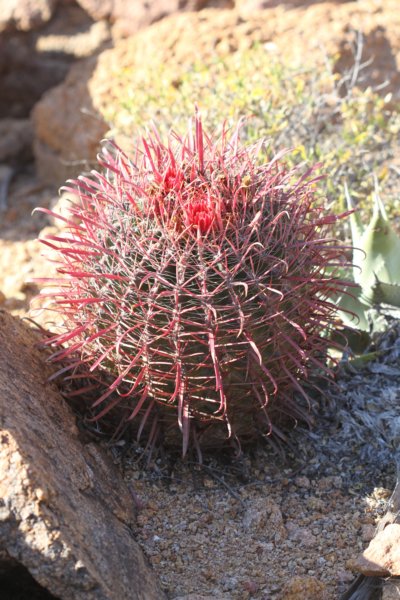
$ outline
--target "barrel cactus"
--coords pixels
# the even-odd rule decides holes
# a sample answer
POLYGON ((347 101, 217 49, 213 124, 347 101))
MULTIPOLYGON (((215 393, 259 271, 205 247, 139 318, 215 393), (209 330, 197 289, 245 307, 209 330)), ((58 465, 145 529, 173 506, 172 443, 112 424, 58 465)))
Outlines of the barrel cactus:
POLYGON ((315 369, 324 376, 331 375, 327 364, 328 332, 336 323, 337 306, 328 299, 340 293, 344 285, 336 274, 347 265, 347 249, 332 236, 332 228, 339 217, 327 211, 316 195, 317 178, 311 170, 301 176, 294 170, 285 170, 281 155, 264 164, 260 159, 263 142, 248 147, 240 141, 240 123, 230 134, 224 127, 221 135, 207 135, 197 112, 184 138, 172 132, 164 144, 155 128, 139 142, 130 158, 112 142, 106 143, 99 158, 100 169, 69 183, 64 190, 78 196, 64 219, 64 233, 42 240, 55 253, 59 276, 53 280, 50 294, 63 322, 63 329, 46 341, 55 348, 52 360, 61 362, 58 373, 68 379, 82 380, 81 399, 90 381, 100 390, 90 406, 91 419, 108 421, 117 412, 125 423, 131 422, 139 437, 145 432, 152 446, 161 433, 165 442, 182 444, 184 455, 190 445, 199 449, 231 441, 241 444, 278 432, 284 420, 307 419, 309 372, 315 369))

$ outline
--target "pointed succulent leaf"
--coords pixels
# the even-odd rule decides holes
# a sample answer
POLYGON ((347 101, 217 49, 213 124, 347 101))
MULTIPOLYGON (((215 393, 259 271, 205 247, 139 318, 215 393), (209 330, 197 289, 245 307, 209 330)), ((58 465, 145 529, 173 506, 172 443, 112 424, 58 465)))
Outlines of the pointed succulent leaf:
MULTIPOLYGON (((381 282, 379 280, 374 287, 374 293, 373 300, 374 304, 382 304, 380 303, 388 304, 395 307, 400 308, 400 285, 381 282)), ((400 262, 400 256, 399 258, 399 264, 400 262)))
POLYGON ((340 316, 345 326, 348 327, 364 331, 369 331, 370 329, 369 322, 367 316, 367 312, 371 305, 364 301, 362 294, 362 290, 361 286, 349 286, 341 296, 338 301, 337 304, 340 310, 340 316))
MULTIPOLYGON (((350 217, 351 230, 353 245, 354 281, 362 287, 364 297, 370 302, 378 302, 379 294, 376 288, 377 283, 400 285, 400 268, 399 264, 400 250, 400 239, 390 225, 376 182, 375 186, 373 214, 370 223, 364 228, 357 213, 353 213, 350 217)), ((349 209, 355 208, 346 184, 345 195, 349 209)))
POLYGON ((355 247, 357 247, 362 236, 364 232, 365 228, 364 224, 363 224, 359 213, 354 205, 348 189, 347 183, 345 183, 344 188, 345 197, 348 210, 352 211, 349 218, 350 225, 353 245, 355 247))
POLYGON ((364 296, 371 301, 374 299, 374 291, 377 282, 400 285, 400 239, 391 226, 388 219, 382 202, 377 191, 374 196, 374 209, 372 219, 360 238, 359 245, 362 252, 358 251, 354 252, 355 262, 361 269, 361 272, 355 275, 356 282, 360 284, 363 289, 364 296), (364 258, 361 252, 365 253, 364 258))

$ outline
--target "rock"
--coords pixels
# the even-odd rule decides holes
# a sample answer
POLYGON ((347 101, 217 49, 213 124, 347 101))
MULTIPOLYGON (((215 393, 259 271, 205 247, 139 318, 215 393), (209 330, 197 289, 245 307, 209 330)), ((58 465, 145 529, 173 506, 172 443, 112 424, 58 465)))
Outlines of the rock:
POLYGON ((288 539, 294 542, 301 547, 310 547, 314 546, 318 543, 318 539, 316 537, 308 528, 304 527, 300 527, 296 524, 290 521, 286 521, 286 529, 288 533, 288 539))
POLYGON ((32 113, 35 132, 34 152, 39 176, 44 182, 59 185, 70 177, 76 176, 83 170, 88 168, 88 162, 94 160, 99 150, 99 143, 108 130, 108 126, 100 116, 97 103, 100 90, 97 87, 97 93, 89 93, 88 86, 92 90, 91 74, 95 68, 98 59, 93 57, 72 67, 64 83, 49 91, 35 107, 32 113), (68 123, 68 136, 65 135, 65 123, 68 123))
POLYGON ((400 524, 394 523, 388 525, 374 537, 367 548, 356 560, 352 561, 352 568, 367 576, 376 576, 380 577, 395 576, 400 576, 400 524))
POLYGON ((295 478, 294 483, 297 487, 301 488, 308 489, 311 487, 311 483, 307 476, 299 476, 295 478))
POLYGON ((50 20, 53 15, 54 9, 56 4, 56 0, 0 0, 0 32, 9 29, 16 29, 22 31, 28 31, 39 27, 50 20))
POLYGON ((78 4, 90 15, 92 19, 96 21, 104 19, 110 19, 113 13, 114 6, 115 4, 115 0, 77 0, 78 4))
POLYGON ((35 47, 35 35, 28 33, 15 32, 5 35, 0 35, 0 86, 1 90, 0 101, 0 114, 1 118, 9 117, 14 118, 27 118, 32 107, 41 96, 45 90, 57 84, 65 77, 71 63, 71 58, 63 56, 57 58, 50 55, 39 55, 35 47))
POLYGON ((54 54, 58 53, 71 56, 75 59, 88 57, 99 51, 102 47, 106 47, 110 41, 111 34, 109 25, 104 21, 100 21, 95 23, 90 23, 83 31, 81 26, 77 27, 71 32, 60 27, 54 33, 40 36, 37 41, 36 46, 38 52, 54 54))
POLYGON ((354 580, 354 576, 352 572, 348 570, 343 569, 339 569, 336 573, 336 577, 338 582, 343 583, 349 583, 353 581, 354 580))
MULTIPOLYGON (((75 223, 79 223, 79 218, 70 214, 70 209, 72 205, 80 205, 81 201, 78 194, 73 194, 70 192, 62 192, 59 196, 52 199, 50 203, 50 208, 55 214, 65 218, 71 220, 75 223)), ((49 218, 50 225, 56 227, 59 231, 69 227, 68 223, 49 214, 48 220, 49 218)))
POLYGON ((282 513, 278 504, 270 500, 262 499, 262 501, 254 502, 244 511, 242 525, 245 531, 264 531, 265 540, 280 542, 286 538, 287 534, 283 520, 282 513))
POLYGON ((114 10, 112 16, 114 22, 113 35, 116 37, 126 37, 169 15, 179 12, 196 11, 202 10, 208 8, 229 9, 233 8, 233 0, 154 0, 151 2, 144 1, 133 4, 128 0, 115 0, 114 10))
POLYGON ((234 0, 153 0, 150 2, 143 0, 137 0, 133 2, 130 0, 77 0, 81 7, 95 20, 107 19, 114 24, 113 34, 117 37, 130 35, 167 16, 177 12, 194 11, 198 11, 209 7, 222 9, 234 7, 234 0))
MULTIPOLYGON (((23 31, 7 31, 0 34, 0 117, 27 118, 32 108, 45 91, 61 82, 65 77, 71 65, 79 58, 90 55, 105 45, 110 38, 109 26, 104 23, 94 23, 90 18, 78 5, 61 3, 52 19, 39 30, 23 31)), ((10 0, 2 0, 7 4, 10 0)))
POLYGON ((176 597, 172 600, 230 600, 230 597, 229 597, 225 595, 217 594, 219 595, 205 595, 194 593, 192 593, 187 595, 176 597))
POLYGON ((361 528, 361 538, 363 542, 370 542, 373 538, 375 534, 375 528, 373 525, 369 524, 363 524, 361 528))
MULTIPOLYGON (((306 5, 318 4, 322 0, 235 0, 235 7, 243 13, 247 13, 254 11, 281 6, 287 8, 292 9, 296 7, 300 7, 306 5)), ((352 1, 354 0, 335 0, 335 3, 346 2, 352 1)))
POLYGON ((40 600, 54 600, 55 597, 46 590, 35 581, 27 570, 19 563, 13 559, 10 559, 6 554, 0 551, 0 587, 2 594, 2 600, 15 600, 19 599, 40 600))
POLYGON ((0 310, 0 470, 2 474, 0 482, 0 547, 26 568, 43 587, 62 600, 112 600, 129 599, 158 600, 164 597, 132 533, 135 512, 133 499, 112 462, 102 449, 92 443, 85 443, 76 426, 74 416, 54 385, 46 383, 50 370, 37 346, 38 336, 19 320, 0 310))
POLYGON ((279 596, 279 599, 284 600, 299 600, 299 598, 303 598, 306 600, 327 600, 328 597, 326 588, 324 584, 313 577, 309 576, 296 576, 287 582, 284 587, 279 596))
POLYGON ((241 11, 242 14, 248 14, 255 11, 261 10, 282 4, 282 0, 235 0, 235 8, 241 11))
POLYGON ((85 167, 85 161, 94 161, 99 147, 99 142, 109 127, 105 121, 110 121, 123 91, 116 87, 116 79, 121 72, 134 73, 125 83, 131 89, 135 87, 135 73, 158 68, 165 63, 176 69, 177 77, 198 60, 206 63, 218 56, 257 44, 264 43, 274 47, 274 51, 289 60, 318 65, 325 61, 326 55, 339 56, 334 70, 342 74, 348 67, 348 58, 341 60, 340 51, 348 56, 348 49, 354 41, 354 30, 361 30, 365 41, 364 54, 372 57, 372 63, 363 72, 366 86, 370 82, 379 83, 384 76, 391 84, 384 90, 400 97, 400 16, 397 0, 387 0, 384 6, 377 0, 365 0, 364 2, 324 3, 284 10, 282 6, 244 15, 235 10, 204 10, 173 15, 124 40, 117 41, 115 48, 105 51, 95 60, 89 59, 75 66, 63 84, 47 93, 37 105, 33 113, 34 128, 37 140, 34 151, 39 171, 46 182, 60 185, 67 176, 76 175, 85 167), (193 31, 196 31, 196 44, 193 44, 193 31), (318 36, 310 35, 309 31, 318 31, 318 36), (65 123, 68 123, 68 136, 65 135, 65 123))
POLYGON ((0 164, 0 213, 4 211, 7 207, 8 190, 15 171, 12 167, 6 164, 0 164))
POLYGON ((31 160, 33 156, 32 150, 33 138, 33 130, 31 121, 28 119, 9 119, 0 119, 0 163, 11 162, 20 164, 31 160))
POLYGON ((395 580, 388 580, 390 581, 385 581, 383 585, 382 600, 398 600, 400 597, 400 582, 395 580))

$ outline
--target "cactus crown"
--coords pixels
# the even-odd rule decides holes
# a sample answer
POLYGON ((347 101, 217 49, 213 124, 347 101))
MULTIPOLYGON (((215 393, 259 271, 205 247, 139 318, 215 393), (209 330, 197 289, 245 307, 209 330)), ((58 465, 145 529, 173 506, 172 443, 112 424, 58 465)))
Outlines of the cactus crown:
POLYGON ((81 177, 63 189, 79 195, 79 201, 71 206, 65 235, 48 237, 42 241, 57 252, 59 277, 54 280, 54 301, 64 320, 65 329, 47 342, 57 347, 52 360, 64 361, 59 373, 70 373, 68 378, 90 378, 103 389, 92 405, 93 419, 106 418, 115 407, 125 410, 123 420, 136 422, 138 437, 146 430, 152 445, 161 429, 167 442, 175 440, 180 428, 184 455, 191 441, 196 447, 217 445, 227 438, 245 442, 277 431, 282 416, 307 419, 306 411, 298 396, 309 399, 303 385, 312 367, 329 376, 326 360, 328 345, 327 330, 335 325, 336 306, 328 300, 345 285, 337 278, 336 269, 347 265, 346 248, 327 236, 338 217, 328 213, 315 197, 316 177, 310 178, 312 170, 300 177, 294 170, 286 171, 278 156, 263 165, 259 160, 262 142, 248 148, 240 142, 240 122, 230 137, 225 129, 217 140, 204 132, 198 113, 184 138, 172 132, 164 145, 156 130, 142 139, 131 159, 112 143, 105 146, 99 160, 102 170, 81 177))

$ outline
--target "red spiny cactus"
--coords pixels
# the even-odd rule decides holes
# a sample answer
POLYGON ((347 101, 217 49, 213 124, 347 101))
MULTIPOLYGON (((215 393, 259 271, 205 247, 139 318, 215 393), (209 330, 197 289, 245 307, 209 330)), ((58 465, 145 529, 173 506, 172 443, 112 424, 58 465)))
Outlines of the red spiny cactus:
POLYGON ((80 202, 71 205, 66 233, 42 241, 56 251, 59 277, 54 280, 53 300, 66 328, 47 342, 58 348, 52 358, 63 363, 60 373, 72 372, 71 378, 91 378, 104 389, 92 406, 94 419, 108 418, 110 411, 123 407, 125 419, 137 423, 138 436, 146 429, 151 444, 162 429, 167 440, 181 430, 184 455, 191 441, 197 448, 218 443, 219 436, 245 442, 273 432, 283 414, 295 419, 307 417, 298 396, 308 397, 303 386, 313 368, 330 375, 326 363, 328 343, 327 331, 335 325, 336 308, 328 299, 344 287, 334 270, 347 264, 345 247, 328 236, 337 217, 327 212, 315 197, 316 178, 310 179, 311 170, 303 178, 281 166, 279 157, 260 165, 261 144, 245 148, 239 140, 240 125, 229 139, 226 130, 218 140, 205 134, 198 114, 184 139, 172 133, 164 146, 156 131, 141 141, 131 159, 112 143, 105 147, 99 159, 101 171, 82 176, 65 190, 79 195, 80 202))

